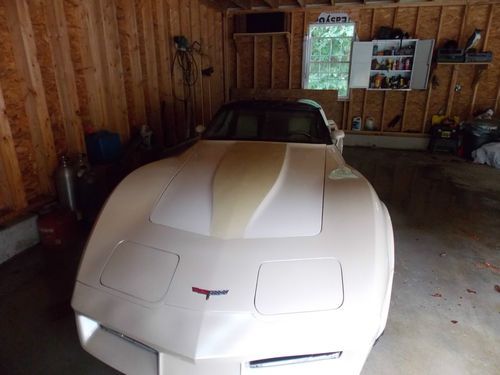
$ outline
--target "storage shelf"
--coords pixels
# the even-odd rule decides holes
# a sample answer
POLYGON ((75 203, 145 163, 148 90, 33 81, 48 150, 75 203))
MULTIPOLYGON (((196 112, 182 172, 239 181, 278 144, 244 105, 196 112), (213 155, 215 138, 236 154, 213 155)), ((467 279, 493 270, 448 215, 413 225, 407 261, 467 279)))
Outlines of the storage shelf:
POLYGON ((491 62, 437 62, 438 65, 490 65, 493 63, 491 62))
POLYGON ((429 134, 425 133, 414 132, 404 131, 406 132, 396 131, 391 131, 383 130, 385 131, 377 130, 370 131, 368 130, 343 130, 348 134, 370 135, 381 136, 395 136, 412 137, 425 138, 429 138, 429 134))
POLYGON ((410 88, 406 89, 399 89, 383 88, 367 88, 367 90, 374 91, 411 91, 411 89, 410 88))

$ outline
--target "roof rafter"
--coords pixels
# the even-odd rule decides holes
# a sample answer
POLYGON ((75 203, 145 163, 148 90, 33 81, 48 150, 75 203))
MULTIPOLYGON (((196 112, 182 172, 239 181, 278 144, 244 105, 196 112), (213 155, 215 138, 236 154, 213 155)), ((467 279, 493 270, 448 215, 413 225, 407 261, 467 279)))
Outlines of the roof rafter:
POLYGON ((271 8, 278 8, 279 6, 279 0, 262 0, 271 8))
POLYGON ((251 9, 252 7, 252 1, 250 0, 231 0, 232 2, 240 8, 245 9, 251 9))

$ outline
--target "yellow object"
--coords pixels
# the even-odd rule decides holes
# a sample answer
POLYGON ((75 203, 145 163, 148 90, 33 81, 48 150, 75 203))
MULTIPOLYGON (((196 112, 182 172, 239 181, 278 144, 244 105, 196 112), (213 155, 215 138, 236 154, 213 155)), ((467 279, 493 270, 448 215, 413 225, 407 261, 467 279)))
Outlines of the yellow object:
POLYGON ((281 171, 286 152, 286 144, 247 142, 249 143, 238 143, 232 146, 224 157, 217 169, 214 180, 213 189, 213 211, 211 231, 213 236, 221 238, 234 238, 241 237, 254 213, 275 183, 281 171))
MULTIPOLYGON (((432 124, 433 126, 441 124, 447 117, 448 116, 442 115, 432 115, 432 120, 431 118, 432 124)), ((455 124, 459 124, 460 120, 459 116, 454 116, 449 118, 454 121, 455 124)))

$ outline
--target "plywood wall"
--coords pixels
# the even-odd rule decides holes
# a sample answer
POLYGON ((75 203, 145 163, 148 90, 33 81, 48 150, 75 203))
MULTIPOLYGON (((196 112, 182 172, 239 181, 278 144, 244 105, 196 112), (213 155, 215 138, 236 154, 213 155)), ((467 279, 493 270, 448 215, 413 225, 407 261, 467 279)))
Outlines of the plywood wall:
MULTIPOLYGON (((441 111, 464 119, 477 111, 498 107, 500 84, 500 5, 498 1, 438 1, 404 4, 373 4, 315 8, 281 9, 291 15, 290 33, 271 36, 233 35, 228 28, 231 45, 228 49, 230 63, 235 66, 228 75, 231 87, 246 88, 270 88, 278 85, 293 88, 301 88, 303 39, 309 23, 315 22, 321 12, 347 12, 355 23, 359 40, 373 40, 380 26, 391 26, 401 28, 417 39, 435 39, 437 47, 449 39, 459 40, 462 46, 476 27, 483 30, 483 38, 478 48, 494 51, 494 62, 482 74, 479 83, 475 79, 480 68, 476 66, 462 66, 438 65, 432 69, 436 84, 431 89, 406 92, 371 91, 362 89, 351 90, 350 101, 337 102, 335 121, 349 131, 353 116, 373 117, 378 127, 386 133, 410 135, 425 133, 429 129, 431 115, 441 111), (277 53, 277 43, 286 44, 288 39, 290 54, 277 53), (388 126, 397 115, 402 119, 393 127, 388 126), (456 82, 463 89, 459 92, 454 91, 456 82), (288 77, 281 73, 289 68, 288 77)), ((231 12, 227 22, 232 23, 231 12)))
POLYGON ((82 152, 85 148, 84 137, 85 129, 105 129, 119 133, 125 145, 144 123, 152 127, 158 140, 166 146, 174 145, 186 139, 195 125, 206 122, 225 100, 223 52, 225 43, 223 39, 224 13, 203 0, 0 0, 0 125, 0 221, 54 196, 53 173, 60 155, 82 152), (191 41, 199 41, 202 54, 195 54, 199 77, 191 90, 186 90, 179 67, 172 68, 175 52, 173 35, 185 35, 191 41), (200 70, 213 65, 214 73, 211 77, 202 76, 200 70))

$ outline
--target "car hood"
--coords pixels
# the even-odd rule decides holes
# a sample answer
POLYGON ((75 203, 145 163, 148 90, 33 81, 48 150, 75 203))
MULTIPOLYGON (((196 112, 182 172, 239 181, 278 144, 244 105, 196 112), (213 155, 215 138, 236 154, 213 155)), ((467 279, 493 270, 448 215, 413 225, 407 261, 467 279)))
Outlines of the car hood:
POLYGON ((268 238, 313 236, 321 233, 322 219, 326 145, 261 142, 210 141, 201 141, 194 148, 187 159, 170 182, 152 211, 150 217, 151 222, 197 234, 226 239, 249 238, 268 238))

